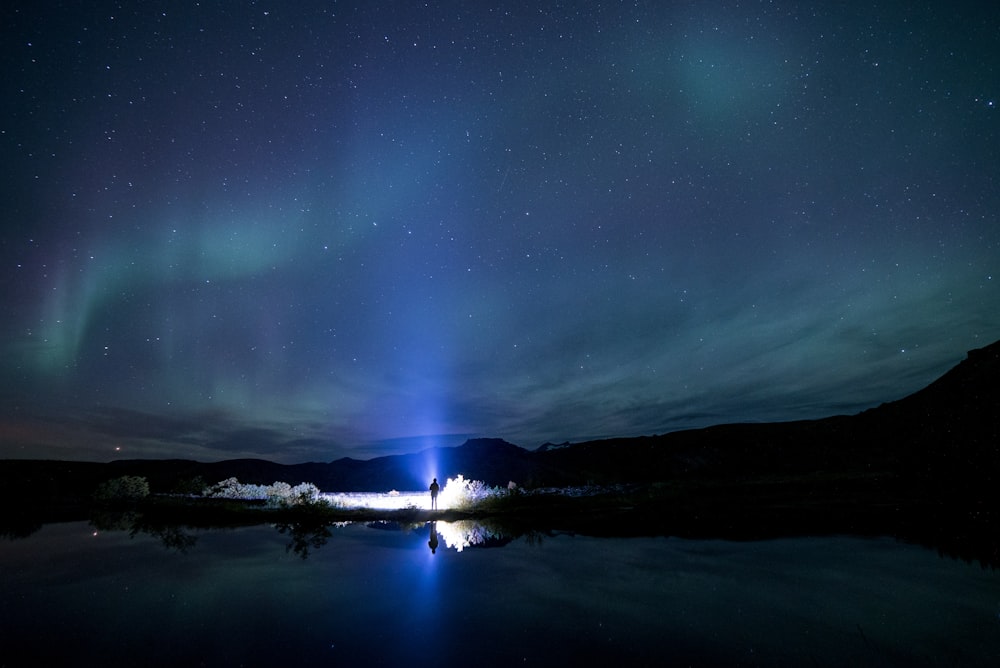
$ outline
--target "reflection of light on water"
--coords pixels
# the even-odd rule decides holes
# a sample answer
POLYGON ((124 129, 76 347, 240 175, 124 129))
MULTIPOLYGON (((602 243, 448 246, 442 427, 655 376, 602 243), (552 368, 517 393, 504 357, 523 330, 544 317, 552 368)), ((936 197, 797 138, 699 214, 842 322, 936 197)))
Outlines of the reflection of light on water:
POLYGON ((490 539, 501 537, 498 533, 489 529, 478 522, 470 520, 462 520, 453 522, 436 522, 437 532, 447 547, 460 552, 467 547, 483 544, 490 539))

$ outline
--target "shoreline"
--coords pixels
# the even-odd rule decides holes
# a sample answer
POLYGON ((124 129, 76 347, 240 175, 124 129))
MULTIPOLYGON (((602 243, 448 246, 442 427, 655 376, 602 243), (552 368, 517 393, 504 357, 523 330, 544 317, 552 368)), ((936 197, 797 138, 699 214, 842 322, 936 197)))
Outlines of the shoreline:
POLYGON ((563 532, 601 537, 661 536, 742 541, 825 535, 887 536, 937 549, 941 554, 980 563, 985 567, 1000 568, 1000 522, 993 506, 975 498, 919 496, 897 487, 840 481, 835 485, 819 485, 814 481, 699 481, 694 483, 622 486, 586 496, 562 494, 555 490, 500 497, 467 509, 432 510, 413 507, 391 509, 335 507, 322 503, 282 508, 267 507, 261 502, 164 495, 152 495, 139 501, 106 505, 68 502, 56 506, 4 505, 0 515, 0 535, 10 539, 27 537, 48 523, 83 521, 114 526, 126 518, 133 530, 162 531, 165 527, 222 528, 262 524, 276 524, 310 529, 346 522, 422 525, 431 522, 473 521, 497 526, 512 537, 543 532, 563 532))

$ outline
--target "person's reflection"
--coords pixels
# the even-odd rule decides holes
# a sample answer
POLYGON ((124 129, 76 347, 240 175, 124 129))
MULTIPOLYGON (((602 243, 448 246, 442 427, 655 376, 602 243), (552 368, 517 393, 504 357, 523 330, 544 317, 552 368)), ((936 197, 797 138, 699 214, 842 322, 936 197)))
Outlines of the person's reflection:
POLYGON ((436 528, 436 521, 431 521, 429 524, 430 528, 428 545, 432 553, 435 554, 439 543, 438 540, 438 534, 436 528))

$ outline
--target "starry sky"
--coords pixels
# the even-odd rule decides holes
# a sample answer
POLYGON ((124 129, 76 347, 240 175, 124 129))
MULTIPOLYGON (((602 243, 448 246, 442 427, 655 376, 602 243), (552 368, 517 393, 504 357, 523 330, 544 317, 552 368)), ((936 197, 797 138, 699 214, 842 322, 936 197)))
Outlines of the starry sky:
POLYGON ((1000 8, 987 2, 489 2, 54 2, 13 1, 0 9, 0 193, 0 457, 73 459, 261 457, 287 463, 392 455, 487 435, 532 448, 543 443, 650 434, 728 422, 791 420, 853 413, 910 394, 1000 335, 1000 8))

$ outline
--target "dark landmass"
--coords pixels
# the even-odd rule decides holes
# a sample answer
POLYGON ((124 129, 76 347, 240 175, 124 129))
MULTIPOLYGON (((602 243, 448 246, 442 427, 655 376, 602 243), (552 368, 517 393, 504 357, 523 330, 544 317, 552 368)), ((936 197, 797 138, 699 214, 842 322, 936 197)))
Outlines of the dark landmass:
MULTIPOLYGON (((967 358, 929 386, 907 397, 854 415, 784 423, 732 424, 644 437, 600 440, 528 450, 499 439, 471 439, 460 447, 433 449, 410 455, 291 465, 248 459, 205 463, 186 460, 129 460, 106 463, 29 460, 0 460, 0 498, 6 525, 77 519, 90 508, 92 491, 102 482, 125 475, 146 477, 154 494, 176 493, 198 482, 211 483, 231 477, 253 484, 314 482, 321 490, 344 492, 424 489, 430 461, 441 478, 457 475, 505 488, 510 480, 525 489, 589 486, 598 491, 581 497, 552 494, 523 495, 494 510, 516 524, 555 524, 579 531, 653 531, 673 534, 744 538, 797 533, 897 533, 931 544, 956 537, 975 544, 985 532, 997 536, 995 494, 1000 453, 1000 346, 999 342, 970 352, 967 358)), ((974 550, 998 562, 994 538, 974 550)), ((170 512, 190 517, 190 509, 174 503, 170 512)), ((414 521, 425 517, 412 510, 414 521)), ((367 519, 371 512, 352 516, 367 519)))

